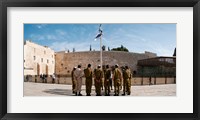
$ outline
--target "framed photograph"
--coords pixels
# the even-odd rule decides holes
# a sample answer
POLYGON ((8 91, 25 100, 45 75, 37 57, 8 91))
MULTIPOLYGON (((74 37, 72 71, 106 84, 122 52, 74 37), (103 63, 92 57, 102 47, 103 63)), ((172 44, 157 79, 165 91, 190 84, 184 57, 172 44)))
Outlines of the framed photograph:
POLYGON ((83 1, 77 0, 73 1, 67 0, 33 0, 25 1, 3 0, 0 4, 0 24, 2 28, 0 32, 1 42, 0 56, 1 54, 0 111, 1 119, 15 120, 28 119, 91 119, 139 119, 143 120, 154 119, 165 120, 170 119, 174 120, 181 119, 190 120, 199 119, 199 84, 198 80, 199 42, 199 1, 180 0, 175 1, 165 0, 161 1, 157 0, 136 0, 98 1, 87 0, 83 1))

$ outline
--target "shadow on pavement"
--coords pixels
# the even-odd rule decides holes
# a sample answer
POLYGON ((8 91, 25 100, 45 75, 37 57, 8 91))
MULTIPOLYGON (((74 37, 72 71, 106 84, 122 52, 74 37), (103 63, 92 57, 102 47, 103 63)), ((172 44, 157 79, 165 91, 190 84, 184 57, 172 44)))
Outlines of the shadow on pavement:
POLYGON ((59 95, 70 96, 75 96, 72 94, 72 90, 64 89, 50 89, 43 91, 43 92, 51 94, 59 95))
MULTIPOLYGON (((50 94, 58 95, 69 96, 74 96, 76 95, 72 94, 72 90, 66 89, 48 89, 43 91, 43 92, 50 94)), ((91 96, 96 96, 95 90, 93 88, 92 91, 91 96)), ((102 96, 104 96, 104 90, 100 93, 102 93, 102 96)), ((113 96, 114 94, 114 92, 111 92, 110 95, 113 96)), ((83 95, 84 96, 85 96, 84 92, 83 95)), ((83 91, 86 89, 81 90, 83 91)))

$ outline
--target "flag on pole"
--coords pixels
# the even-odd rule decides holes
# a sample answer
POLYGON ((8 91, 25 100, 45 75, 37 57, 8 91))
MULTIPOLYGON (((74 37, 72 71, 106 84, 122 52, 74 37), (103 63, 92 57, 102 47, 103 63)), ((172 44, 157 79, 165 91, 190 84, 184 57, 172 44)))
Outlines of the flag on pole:
POLYGON ((100 33, 94 38, 98 38, 103 35, 101 34, 103 33, 100 33))
POLYGON ((101 23, 99 27, 99 32, 95 38, 95 42, 97 39, 98 38, 102 36, 102 32, 103 32, 101 28, 101 23))

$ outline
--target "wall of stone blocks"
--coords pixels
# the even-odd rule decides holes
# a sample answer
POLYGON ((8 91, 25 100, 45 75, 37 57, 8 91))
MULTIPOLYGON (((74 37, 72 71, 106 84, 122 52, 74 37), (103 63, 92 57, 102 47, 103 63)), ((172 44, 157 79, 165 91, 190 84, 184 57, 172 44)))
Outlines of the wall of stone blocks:
MULTIPOLYGON (((70 74, 73 68, 73 67, 77 67, 80 63, 81 64, 83 69, 87 67, 88 63, 92 65, 92 69, 96 68, 99 64, 100 66, 100 52, 98 51, 79 52, 73 52, 69 53, 62 51, 64 52, 57 52, 55 56, 56 62, 55 66, 56 66, 55 72, 57 73, 55 74, 70 74)), ((105 65, 109 64, 111 66, 115 66, 113 65, 117 64, 120 66, 128 65, 131 69, 133 71, 137 69, 137 61, 143 59, 149 58, 152 57, 156 57, 156 54, 150 53, 134 53, 130 52, 114 51, 103 51, 102 56, 103 61, 103 65, 105 65)))

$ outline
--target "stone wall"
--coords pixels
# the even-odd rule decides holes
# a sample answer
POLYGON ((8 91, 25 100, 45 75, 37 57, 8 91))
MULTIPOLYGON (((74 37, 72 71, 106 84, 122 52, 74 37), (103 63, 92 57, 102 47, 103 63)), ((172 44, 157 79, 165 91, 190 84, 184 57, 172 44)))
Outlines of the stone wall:
POLYGON ((33 43, 29 41, 25 41, 24 46, 24 75, 33 75, 46 74, 50 75, 54 73, 55 69, 55 55, 54 57, 55 52, 49 48, 45 46, 43 46, 33 43))
MULTIPOLYGON (((76 66, 76 68, 78 64, 81 64, 83 69, 86 68, 89 63, 91 64, 93 69, 100 65, 100 52, 98 51, 77 52, 74 52, 68 53, 63 51, 61 52, 57 52, 55 56, 56 62, 55 66, 56 66, 55 72, 57 73, 55 74, 70 74, 71 70, 76 66)), ((142 53, 123 52, 121 51, 103 51, 102 56, 103 61, 103 65, 107 65, 108 63, 111 67, 112 66, 116 64, 120 64, 118 65, 121 66, 128 65, 131 69, 132 71, 137 70, 137 61, 143 59, 154 57, 156 57, 156 55, 157 54, 148 52, 142 53)))
MULTIPOLYGON (((80 63, 81 64, 83 69, 86 68, 89 63, 91 64, 93 69, 100 65, 100 53, 99 51, 95 51, 75 52, 70 52, 70 53, 63 51, 59 52, 55 52, 46 46, 42 46, 34 43, 30 41, 25 41, 24 46, 24 75, 35 75, 46 74, 51 75, 54 73, 62 75, 68 75, 70 74, 73 67, 77 67, 80 63)), ((137 70, 137 61, 143 59, 151 58, 152 57, 156 57, 156 54, 154 53, 149 52, 145 51, 145 53, 135 53, 131 52, 115 51, 103 51, 102 55, 103 61, 103 65, 105 65, 109 64, 111 66, 115 66, 113 65, 118 64, 120 66, 128 65, 131 69, 133 71, 137 70)))

